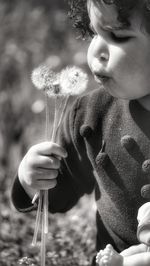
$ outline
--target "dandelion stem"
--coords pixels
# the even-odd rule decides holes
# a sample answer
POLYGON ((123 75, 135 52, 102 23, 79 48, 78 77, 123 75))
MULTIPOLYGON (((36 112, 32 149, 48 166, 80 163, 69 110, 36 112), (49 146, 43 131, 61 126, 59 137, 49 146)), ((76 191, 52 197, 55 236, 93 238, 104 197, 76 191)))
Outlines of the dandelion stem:
POLYGON ((32 245, 35 246, 37 242, 38 231, 39 229, 40 223, 40 219, 42 211, 42 197, 43 199, 42 191, 40 191, 40 194, 39 199, 37 212, 36 217, 35 227, 34 234, 32 242, 32 245))
POLYGON ((47 234, 45 234, 44 230, 45 224, 45 220, 44 222, 45 218, 43 214, 42 217, 42 229, 41 244, 41 266, 45 266, 46 258, 46 238, 47 234))
POLYGON ((57 102, 59 98, 56 96, 55 99, 54 115, 53 128, 52 132, 51 141, 54 142, 56 137, 56 133, 57 123, 57 109, 56 105, 57 107, 57 102))
POLYGON ((44 222, 44 233, 47 234, 48 234, 48 190, 45 190, 44 192, 43 207, 44 222))
POLYGON ((57 136, 57 130, 58 130, 60 126, 65 112, 68 102, 69 98, 69 96, 68 94, 65 98, 65 101, 62 107, 60 118, 57 125, 56 134, 57 136))
MULTIPOLYGON (((43 193, 44 194, 43 199, 43 206, 42 221, 42 240, 44 236, 43 236, 44 234, 48 234, 48 190, 44 190, 43 193)), ((50 127, 50 121, 49 110, 49 106, 48 101, 49 101, 48 97, 49 99, 47 92, 45 92, 46 101, 45 99, 46 105, 46 127, 45 132, 46 130, 45 135, 47 141, 50 137, 49 131, 50 127)), ((45 241, 42 241, 41 245, 46 245, 45 241)), ((44 248, 43 246, 43 253, 46 247, 44 248)), ((44 255, 41 256, 44 257, 44 255)), ((41 249, 42 251, 42 246, 41 249)))
MULTIPOLYGON (((36 193, 34 196, 33 201, 32 199, 32 204, 34 204, 34 203, 39 196, 39 201, 38 206, 36 220, 35 226, 34 235, 32 243, 34 245, 36 245, 38 232, 40 223, 40 217, 41 215, 43 220, 44 218, 44 227, 45 228, 41 229, 48 233, 48 191, 44 190, 46 191, 41 191, 36 193), (41 209, 43 205, 43 211, 42 213, 41 209)), ((48 139, 50 135, 49 134, 49 115, 48 100, 48 96, 46 90, 45 91, 45 101, 46 107, 45 105, 46 111, 46 127, 45 131, 46 139, 48 139)))
MULTIPOLYGON (((48 140, 50 135, 49 134, 49 127, 50 129, 49 124, 49 119, 50 121, 49 115, 48 100, 48 95, 45 89, 45 107, 46 121, 45 137, 46 140, 48 140)), ((39 196, 39 192, 37 192, 34 196, 32 200, 32 203, 33 205, 39 196)))
POLYGON ((57 124, 58 126, 58 121, 60 117, 64 103, 64 99, 67 98, 63 95, 59 95, 61 96, 57 96, 57 99, 55 107, 57 111, 57 124))
POLYGON ((45 101, 46 107, 45 105, 46 111, 45 110, 46 118, 46 124, 45 135, 45 139, 48 140, 50 136, 49 131, 50 127, 49 124, 50 120, 49 111, 48 98, 49 98, 47 93, 45 90, 45 101))
POLYGON ((37 192, 34 196, 32 200, 32 204, 34 204, 36 200, 37 200, 39 196, 39 192, 37 192))

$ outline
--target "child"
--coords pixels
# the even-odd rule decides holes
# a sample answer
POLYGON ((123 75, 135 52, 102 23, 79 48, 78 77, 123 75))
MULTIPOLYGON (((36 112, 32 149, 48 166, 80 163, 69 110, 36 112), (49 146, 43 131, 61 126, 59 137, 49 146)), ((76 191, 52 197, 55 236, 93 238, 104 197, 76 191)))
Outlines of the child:
POLYGON ((138 219, 139 224, 138 225, 137 235, 138 239, 142 244, 135 246, 131 246, 129 249, 125 250, 119 254, 113 249, 112 245, 108 244, 104 250, 102 250, 97 254, 96 259, 98 265, 101 266, 142 266, 149 266, 150 264, 150 254, 149 250, 150 242, 150 202, 149 202, 142 205, 139 210, 137 219, 138 219))
POLYGON ((141 188, 149 183, 150 133, 150 36, 150 21, 149 0, 84 0, 78 1, 70 0, 71 7, 73 12, 72 16, 77 18, 75 24, 87 31, 93 35, 88 51, 87 59, 90 68, 100 88, 78 98, 65 117, 63 125, 59 133, 59 144, 44 142, 36 145, 29 149, 19 166, 18 175, 15 180, 12 191, 12 200, 19 211, 29 211, 36 208, 36 204, 32 204, 32 199, 36 191, 40 190, 49 189, 49 211, 53 213, 58 212, 65 212, 74 206, 81 197, 94 191, 97 205, 96 221, 97 231, 97 250, 103 249, 109 242, 118 252, 137 244, 136 231, 137 224, 136 215, 138 208, 146 201, 141 194, 141 188), (85 4, 87 4, 88 18, 86 14, 85 4))

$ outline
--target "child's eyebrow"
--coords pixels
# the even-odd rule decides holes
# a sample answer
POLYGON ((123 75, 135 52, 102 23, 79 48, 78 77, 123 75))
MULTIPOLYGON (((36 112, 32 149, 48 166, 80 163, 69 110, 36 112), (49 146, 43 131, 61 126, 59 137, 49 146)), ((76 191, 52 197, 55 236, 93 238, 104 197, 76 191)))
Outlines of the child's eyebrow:
POLYGON ((116 31, 123 31, 131 29, 130 28, 124 25, 119 25, 111 26, 105 25, 107 26, 99 26, 104 30, 109 31, 113 31, 111 30, 116 31))
MULTIPOLYGON (((98 27, 102 30, 107 31, 121 31, 130 30, 130 27, 122 24, 114 25, 115 26, 106 25, 102 25, 102 23, 98 23, 98 27)), ((90 25, 89 25, 92 30, 94 31, 94 27, 90 21, 90 25)))

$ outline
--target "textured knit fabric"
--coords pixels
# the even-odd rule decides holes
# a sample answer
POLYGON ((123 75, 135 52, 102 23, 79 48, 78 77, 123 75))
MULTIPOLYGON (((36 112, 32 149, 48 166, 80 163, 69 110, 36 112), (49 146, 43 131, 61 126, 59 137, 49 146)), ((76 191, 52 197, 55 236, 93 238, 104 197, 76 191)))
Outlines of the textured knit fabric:
MULTIPOLYGON (((65 212, 75 205, 81 196, 85 194, 89 194, 94 190, 97 207, 96 221, 97 225, 97 250, 104 248, 106 244, 111 243, 117 251, 121 251, 131 245, 138 243, 136 235, 137 225, 137 216, 138 208, 147 201, 141 195, 141 188, 150 182, 150 174, 142 168, 143 163, 150 158, 150 113, 140 106, 137 101, 130 101, 118 99, 111 96, 102 89, 98 89, 78 98, 64 119, 63 127, 60 131, 59 140, 60 144, 67 150, 68 157, 63 161, 58 179, 58 185, 53 189, 49 191, 50 210, 52 213, 59 212, 65 212)), ((31 209, 31 202, 16 177, 12 192, 12 199, 17 209, 21 211, 27 211, 31 209)))

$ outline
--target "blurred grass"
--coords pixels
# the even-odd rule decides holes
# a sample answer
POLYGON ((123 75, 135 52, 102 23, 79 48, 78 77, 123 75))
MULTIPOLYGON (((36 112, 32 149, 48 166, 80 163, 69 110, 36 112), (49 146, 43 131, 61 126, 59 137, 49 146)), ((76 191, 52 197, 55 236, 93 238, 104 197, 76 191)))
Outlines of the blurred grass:
MULTIPOLYGON (((91 262, 95 246, 95 224, 94 215, 95 209, 93 203, 93 199, 84 197, 80 201, 76 207, 64 214, 49 215, 49 235, 47 244, 46 261, 47 266, 85 266, 89 266, 91 262)), ((29 265, 21 263, 26 256, 31 261, 33 265, 40 266, 40 246, 35 247, 31 246, 35 220, 35 212, 27 214, 22 214, 10 209, 0 202, 1 212, 1 216, 0 220, 1 224, 0 231, 0 265, 5 266, 10 266, 29 265)), ((40 234, 39 236, 39 242, 40 240, 40 234)))
MULTIPOLYGON (((86 54, 88 43, 77 38, 78 34, 73 29, 71 23, 67 17, 67 5, 65 1, 59 0, 30 0, 26 1, 22 0, 0 0, 0 23, 1 27, 0 40, 0 170, 0 265, 8 266, 17 265, 17 260, 23 256, 30 256, 37 265, 39 265, 39 252, 29 247, 32 238, 35 218, 35 213, 31 214, 22 214, 18 213, 12 208, 10 200, 10 189, 13 177, 17 170, 19 163, 29 146, 42 141, 45 137, 45 121, 44 96, 32 86, 30 77, 33 69, 43 62, 49 63, 56 72, 68 65, 76 65, 82 67, 89 75, 90 80, 88 89, 94 88, 95 84, 90 74, 86 61, 86 54)), ((86 197, 72 210, 65 215, 55 215, 50 217, 51 223, 50 229, 51 235, 49 250, 47 255, 49 259, 48 265, 88 265, 94 249, 95 226, 94 215, 93 198, 86 197)))

